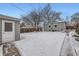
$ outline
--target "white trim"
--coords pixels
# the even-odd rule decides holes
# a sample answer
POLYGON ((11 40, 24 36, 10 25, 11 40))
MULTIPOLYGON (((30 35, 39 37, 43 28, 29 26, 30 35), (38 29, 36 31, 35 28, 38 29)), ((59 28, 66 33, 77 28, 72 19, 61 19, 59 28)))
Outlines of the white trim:
POLYGON ((9 42, 10 41, 14 41, 15 39, 15 22, 14 21, 2 20, 2 43, 9 42), (12 31, 13 32, 5 32, 4 28, 5 29, 4 25, 5 27, 5 22, 12 23, 12 28, 13 26, 12 31))

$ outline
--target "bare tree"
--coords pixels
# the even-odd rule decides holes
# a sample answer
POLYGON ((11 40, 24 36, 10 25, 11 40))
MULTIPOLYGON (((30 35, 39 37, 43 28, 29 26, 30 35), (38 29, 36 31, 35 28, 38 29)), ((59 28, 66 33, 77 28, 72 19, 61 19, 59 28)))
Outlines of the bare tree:
POLYGON ((42 11, 42 17, 43 19, 48 21, 49 23, 51 14, 51 9, 50 4, 48 4, 42 9, 41 13, 42 11))
POLYGON ((22 16, 22 19, 26 22, 30 23, 31 25, 37 29, 39 24, 41 20, 41 15, 40 11, 36 12, 38 11, 34 11, 30 12, 26 17, 26 15, 22 16))
POLYGON ((79 21, 79 12, 75 13, 71 16, 71 21, 79 21))
POLYGON ((79 12, 75 13, 71 16, 71 21, 74 22, 74 26, 76 30, 76 33, 79 34, 79 12))
POLYGON ((49 4, 47 4, 42 10, 42 17, 43 19, 48 21, 49 24, 51 21, 55 21, 57 19, 61 20, 61 16, 60 18, 61 13, 59 12, 54 11, 51 9, 51 5, 49 4))
POLYGON ((60 15, 61 13, 53 11, 51 8, 51 6, 52 5, 48 4, 43 8, 41 9, 40 7, 38 10, 34 10, 32 11, 27 15, 23 15, 22 18, 25 22, 29 23, 34 27, 37 29, 39 26, 37 25, 39 25, 41 21, 47 21, 49 24, 51 21, 55 21, 56 19, 60 19, 60 15))

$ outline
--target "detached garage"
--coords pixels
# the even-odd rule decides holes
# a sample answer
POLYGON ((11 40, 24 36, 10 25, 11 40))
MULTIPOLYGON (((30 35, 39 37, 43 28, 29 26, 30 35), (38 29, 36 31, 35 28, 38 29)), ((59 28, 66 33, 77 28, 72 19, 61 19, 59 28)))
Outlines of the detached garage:
POLYGON ((15 40, 19 40, 20 38, 20 26, 19 19, 13 17, 2 15, 0 15, 0 44, 13 41, 15 40))

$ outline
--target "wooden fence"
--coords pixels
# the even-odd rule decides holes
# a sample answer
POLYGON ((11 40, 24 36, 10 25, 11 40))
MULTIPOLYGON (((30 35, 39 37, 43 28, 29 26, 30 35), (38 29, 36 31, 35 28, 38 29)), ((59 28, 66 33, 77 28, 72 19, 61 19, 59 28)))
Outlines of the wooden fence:
POLYGON ((20 31, 22 33, 31 32, 38 31, 42 31, 42 28, 36 28, 38 29, 34 28, 21 28, 20 31))

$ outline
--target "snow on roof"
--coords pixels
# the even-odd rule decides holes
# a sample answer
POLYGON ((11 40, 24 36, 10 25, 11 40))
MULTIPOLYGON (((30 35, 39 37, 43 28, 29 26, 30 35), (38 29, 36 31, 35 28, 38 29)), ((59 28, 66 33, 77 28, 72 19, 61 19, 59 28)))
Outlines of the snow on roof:
POLYGON ((65 22, 62 20, 56 20, 56 22, 65 22))
POLYGON ((24 23, 23 19, 22 21, 21 19, 20 24, 24 23))

